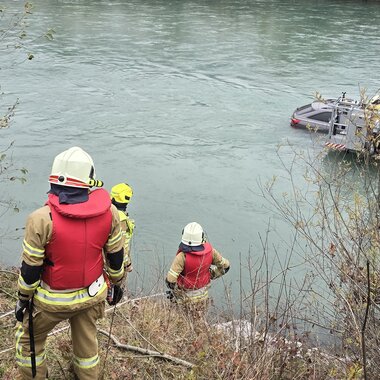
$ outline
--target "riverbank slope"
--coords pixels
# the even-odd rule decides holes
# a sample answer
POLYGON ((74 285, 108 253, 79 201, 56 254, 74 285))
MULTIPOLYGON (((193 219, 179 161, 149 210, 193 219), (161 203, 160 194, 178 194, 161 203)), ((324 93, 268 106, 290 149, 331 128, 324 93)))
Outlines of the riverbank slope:
MULTIPOLYGON (((338 360, 332 360, 330 356, 318 349, 307 349, 307 342, 293 341, 285 338, 281 331, 276 334, 264 334, 254 330, 250 321, 235 321, 234 323, 218 320, 218 316, 210 316, 207 321, 169 302, 163 294, 153 294, 133 299, 124 299, 117 308, 106 306, 106 317, 98 323, 98 336, 101 361, 100 367, 103 379, 256 379, 342 379, 347 377, 351 364, 338 360)), ((15 379, 17 371, 14 360, 14 334, 16 323, 13 312, 16 296, 17 268, 0 269, 0 378, 5 379, 15 379)), ((46 349, 50 379, 73 379, 71 359, 72 353, 69 324, 61 323, 49 337, 46 349)))

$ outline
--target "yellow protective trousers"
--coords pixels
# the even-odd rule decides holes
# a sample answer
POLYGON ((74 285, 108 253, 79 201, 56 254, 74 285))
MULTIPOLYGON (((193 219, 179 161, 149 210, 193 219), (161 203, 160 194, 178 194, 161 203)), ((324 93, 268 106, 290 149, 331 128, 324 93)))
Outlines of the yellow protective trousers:
MULTIPOLYGON (((46 379, 47 370, 47 366, 45 354, 45 345, 48 334, 61 321, 68 320, 70 324, 74 358, 73 357, 74 370, 79 380, 96 380, 99 376, 99 360, 96 321, 104 316, 105 305, 104 300, 90 307, 74 311, 65 311, 53 312, 44 310, 34 304, 33 313, 33 324, 35 348, 36 366, 36 373, 35 380, 41 380, 46 379)), ((32 380, 32 369, 30 353, 30 344, 28 327, 29 323, 29 315, 26 311, 22 325, 19 326, 16 332, 16 362, 19 368, 20 375, 20 379, 28 380, 32 380)))

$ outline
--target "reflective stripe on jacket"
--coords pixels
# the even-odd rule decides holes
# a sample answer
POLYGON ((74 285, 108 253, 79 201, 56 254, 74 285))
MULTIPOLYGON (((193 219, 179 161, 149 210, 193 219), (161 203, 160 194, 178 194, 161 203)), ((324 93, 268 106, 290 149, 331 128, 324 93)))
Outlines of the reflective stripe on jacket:
MULTIPOLYGON (((185 253, 185 262, 184 269, 178 278, 177 282, 179 287, 185 289, 199 289, 204 287, 210 283, 210 274, 209 269, 212 263, 212 253, 213 249, 210 243, 207 242, 203 244, 204 247, 202 251, 193 251, 185 253)), ((180 252, 179 250, 177 254, 180 252)))
POLYGON ((43 282, 36 290, 34 297, 36 304, 41 305, 43 309, 51 310, 55 310, 54 307, 70 307, 72 311, 76 309, 80 309, 84 303, 89 304, 94 304, 101 301, 105 297, 104 295, 107 289, 107 284, 104 282, 95 296, 90 296, 87 288, 80 289, 67 292, 54 292, 43 288, 43 282), (52 307, 47 308, 48 304, 52 307))
POLYGON ((118 212, 121 224, 124 226, 123 230, 123 234, 125 237, 125 249, 127 249, 129 245, 129 243, 132 237, 134 228, 135 226, 134 221, 130 219, 124 211, 118 210, 118 212))
POLYGON ((60 204, 57 195, 49 194, 48 204, 51 211, 53 226, 51 241, 45 246, 45 261, 42 279, 52 289, 61 290, 87 287, 101 275, 103 270, 103 261, 102 250, 106 243, 111 230, 112 222, 111 204, 108 193, 103 188, 90 193, 88 202, 73 204, 60 204))

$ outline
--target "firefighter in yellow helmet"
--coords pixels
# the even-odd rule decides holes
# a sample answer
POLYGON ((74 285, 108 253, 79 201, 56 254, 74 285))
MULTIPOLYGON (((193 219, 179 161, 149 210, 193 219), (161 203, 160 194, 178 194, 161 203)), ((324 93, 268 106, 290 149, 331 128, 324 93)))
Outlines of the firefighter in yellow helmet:
MULTIPOLYGON (((89 190, 94 186, 101 186, 103 182, 96 180, 94 163, 90 155, 78 147, 73 147, 55 156, 49 180, 50 190, 45 205, 31 213, 27 219, 23 244, 22 261, 18 284, 18 299, 15 310, 16 319, 21 323, 16 330, 16 360, 22 379, 45 379, 47 372, 45 349, 47 334, 60 322, 67 319, 70 323, 73 346, 73 364, 76 377, 82 380, 99 379, 99 363, 96 321, 104 316, 105 300, 107 293, 107 286, 103 273, 105 269, 108 273, 110 281, 117 286, 124 277, 123 252, 124 241, 121 231, 119 215, 115 206, 111 204, 108 193, 102 189, 89 190)), ((120 300, 123 292, 115 292, 115 303, 120 300)))
POLYGON ((132 188, 128 184, 124 183, 120 183, 112 187, 110 196, 112 203, 118 210, 121 223, 122 232, 125 238, 124 249, 124 264, 126 272, 131 272, 133 268, 132 269, 131 252, 131 241, 133 233, 135 226, 134 220, 130 218, 127 211, 127 207, 133 195, 132 188))
POLYGON ((197 222, 193 222, 186 225, 182 232, 181 242, 166 278, 166 283, 169 289, 169 297, 172 301, 182 304, 196 303, 208 300, 208 291, 211 280, 218 278, 227 273, 230 267, 229 261, 222 256, 210 243, 206 241, 205 234, 202 227, 197 222))

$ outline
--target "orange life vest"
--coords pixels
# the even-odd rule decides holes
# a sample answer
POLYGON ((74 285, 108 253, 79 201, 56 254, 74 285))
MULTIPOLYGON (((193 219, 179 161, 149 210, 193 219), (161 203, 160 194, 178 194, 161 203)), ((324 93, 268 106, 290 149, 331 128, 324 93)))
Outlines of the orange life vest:
POLYGON ((108 193, 102 188, 89 193, 89 201, 75 204, 60 204, 57 195, 49 194, 47 204, 50 207, 53 227, 51 241, 45 246, 45 263, 42 275, 42 280, 55 290, 61 290, 87 287, 103 273, 103 259, 102 250, 108 239, 112 225, 112 214, 110 209, 111 203, 108 193))
MULTIPOLYGON (((177 282, 179 287, 186 289, 198 289, 204 287, 210 283, 210 274, 209 269, 212 263, 212 253, 213 249, 210 243, 207 242, 203 244, 204 248, 200 251, 196 251, 184 252, 185 256, 185 264, 184 269, 178 278, 177 282)), ((177 254, 180 252, 182 251, 178 251, 177 254)))

